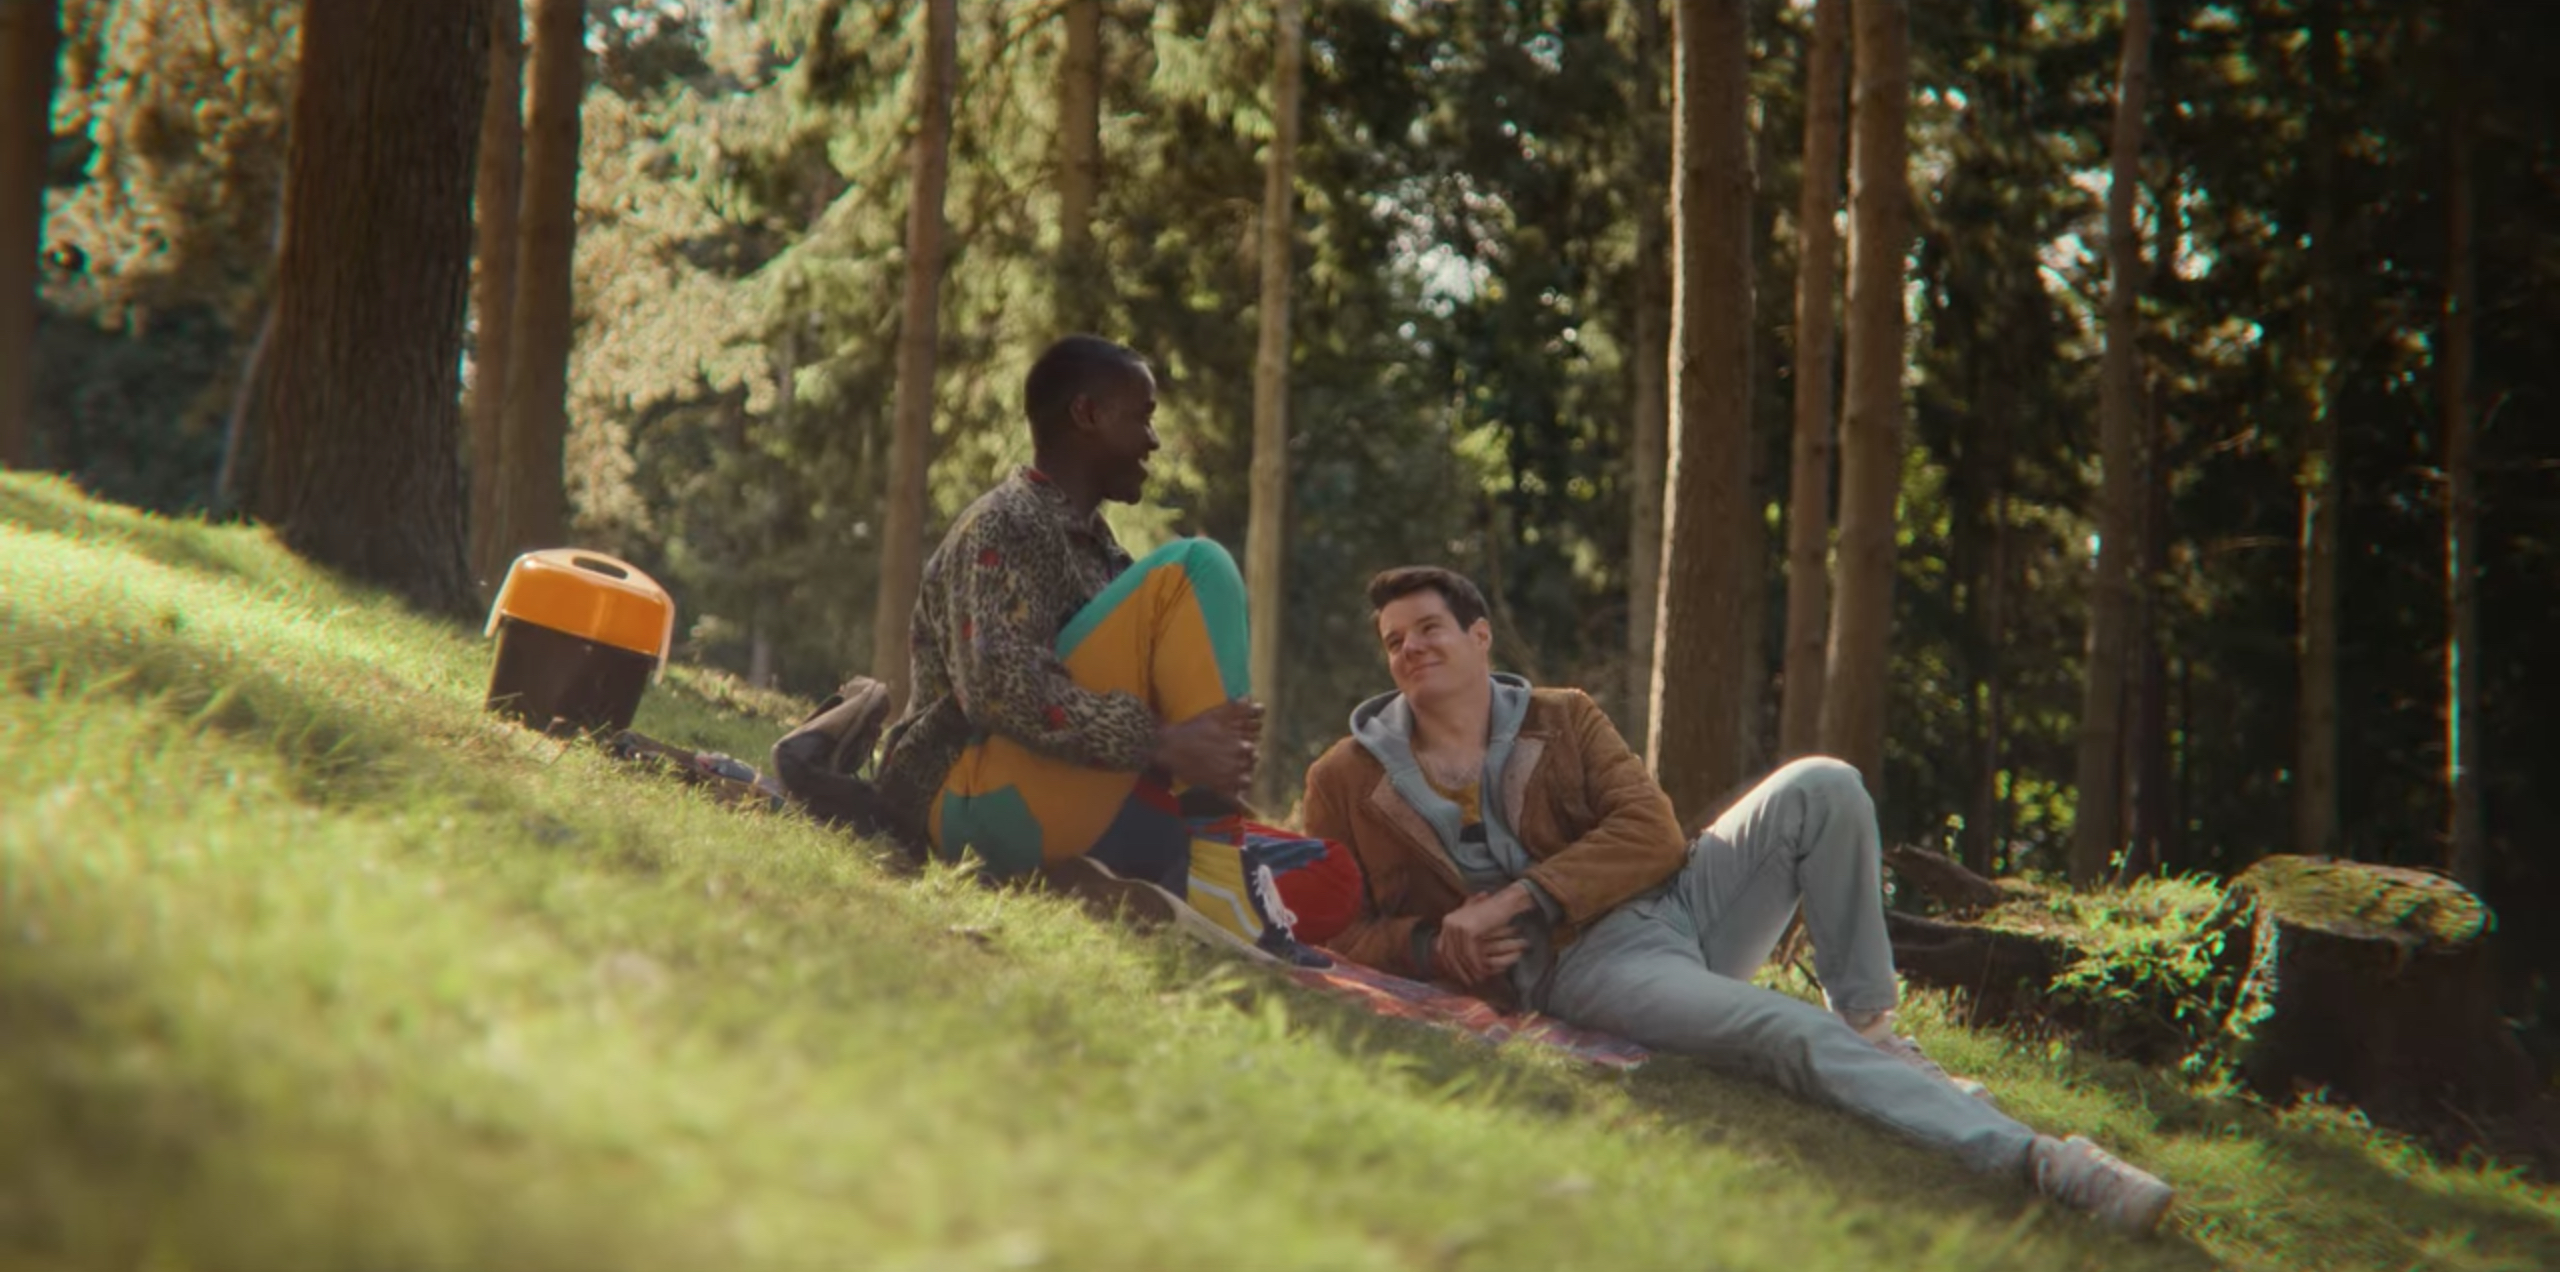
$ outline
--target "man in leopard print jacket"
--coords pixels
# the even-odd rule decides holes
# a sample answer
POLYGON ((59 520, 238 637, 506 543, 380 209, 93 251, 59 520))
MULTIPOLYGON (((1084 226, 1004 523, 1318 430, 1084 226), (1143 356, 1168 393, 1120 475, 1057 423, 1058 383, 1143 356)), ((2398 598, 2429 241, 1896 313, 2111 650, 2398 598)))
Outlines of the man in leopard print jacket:
POLYGON ((1102 501, 1139 502, 1156 438, 1154 375, 1136 352, 1093 336, 1068 336, 1037 359, 1024 388, 1036 459, 968 507, 927 562, 910 633, 913 685, 907 710, 886 736, 876 779, 888 818, 910 842, 951 860, 973 851, 992 876, 1014 876, 1086 854, 1116 872, 1184 892, 1197 814, 1178 794, 1195 788, 1230 801, 1241 797, 1257 757, 1262 708, 1248 697, 1244 586, 1231 556, 1213 541, 1186 538, 1133 562, 1098 513, 1102 501))

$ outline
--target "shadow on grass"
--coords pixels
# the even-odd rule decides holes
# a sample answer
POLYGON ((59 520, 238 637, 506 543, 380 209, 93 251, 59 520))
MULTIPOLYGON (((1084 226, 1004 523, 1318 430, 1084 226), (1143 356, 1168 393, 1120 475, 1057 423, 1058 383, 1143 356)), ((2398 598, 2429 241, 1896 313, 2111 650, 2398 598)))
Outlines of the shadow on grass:
POLYGON ((1997 1178, 1974 1173, 1947 1156, 1915 1144, 1851 1114, 1792 1096, 1756 1079, 1722 1073, 1701 1060, 1659 1054, 1628 1083, 1629 1099, 1703 1141, 1794 1161, 1845 1196, 1871 1201, 1890 1197, 1905 1211, 1930 1214, 1970 1212, 1989 1233, 2032 1227, 2045 1238, 2076 1246, 2088 1264, 2113 1268, 2200 1269, 2221 1266, 2212 1253, 2173 1225, 2146 1239, 2127 1238, 2037 1198, 2024 1178, 1997 1178))
POLYGON ((2340 1142, 2346 1136, 2379 1141, 2414 1159, 2441 1161, 2413 1142, 2362 1123, 2343 1108, 2334 1111, 2339 1124, 2332 1130, 2285 1118, 2267 1105, 2243 1096, 2206 1096, 2124 1061, 2096 1060, 2073 1065, 2071 1078, 2151 1115, 2160 1133, 2198 1138, 2240 1136, 2267 1145, 2308 1180, 2307 1193, 2343 1222, 2370 1226, 2368 1235, 2397 1234, 2413 1267, 2426 1262, 2421 1242, 2432 1236, 2467 1237, 2471 1256, 2487 1266, 2560 1269, 2560 1222, 2510 1193, 2471 1197, 2395 1171, 2369 1147, 2340 1142))
MULTIPOLYGON (((2034 1215, 2039 1204, 2021 1182, 1988 1179, 1843 1113, 1791 1097, 1763 1083, 1721 1073, 1692 1058, 1658 1054, 1635 1072, 1611 1071, 1523 1041, 1500 1046, 1424 1022, 1379 1016, 1349 1002, 1303 989, 1275 970, 1243 967, 1198 946, 1163 941, 1150 947, 1156 978, 1166 984, 1200 983, 1228 969, 1226 997, 1239 1009, 1253 1011, 1267 995, 1285 1002, 1294 1029, 1421 1095, 1546 1121, 1633 1129, 1639 1127, 1789 1169, 1834 1193, 1853 1222, 1882 1224, 1884 1242, 1937 1230, 1922 1217, 1970 1214, 1989 1245, 2011 1242, 2022 1228, 2034 1227, 2038 1241, 2064 1244, 2076 1253, 2070 1265, 2179 1270, 2217 1267, 2214 1256, 2181 1233, 2132 1244, 2071 1214, 2034 1215), (1907 1219, 1908 1233, 1889 1231, 1907 1219)), ((1982 1263, 2006 1265, 2001 1255, 1985 1249, 1982 1263)))
POLYGON ((149 627, 77 626, 58 621, 46 613, 10 615, 19 641, 16 658, 0 664, 0 681, 25 696, 77 700, 93 695, 113 695, 144 704, 190 729, 210 729, 274 753, 284 761, 298 798, 327 807, 382 797, 402 781, 400 760, 417 745, 413 737, 381 720, 381 696, 411 692, 362 666, 313 669, 314 681, 293 681, 248 661, 227 648, 194 638, 181 617, 173 615, 149 627))
POLYGON ((13 524, 30 531, 55 534, 89 543, 107 542, 165 566, 259 584, 281 584, 292 580, 298 571, 273 548, 204 520, 163 517, 91 500, 66 478, 0 473, 0 524, 13 524))

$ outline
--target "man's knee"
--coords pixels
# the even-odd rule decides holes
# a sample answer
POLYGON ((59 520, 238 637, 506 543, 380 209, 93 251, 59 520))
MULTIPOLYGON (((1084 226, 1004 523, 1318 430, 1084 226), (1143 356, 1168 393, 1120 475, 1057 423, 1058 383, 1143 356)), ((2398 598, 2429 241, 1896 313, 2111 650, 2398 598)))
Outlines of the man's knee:
POLYGON ((1186 537, 1169 541, 1137 562, 1141 568, 1158 565, 1175 565, 1196 577, 1204 573, 1212 575, 1241 577, 1239 568, 1228 550, 1213 539, 1202 537, 1186 537))
POLYGON ((1783 766, 1767 780, 1779 790, 1801 793, 1818 802, 1836 806, 1859 806, 1872 805, 1864 780, 1856 767, 1836 758, 1816 755, 1800 758, 1783 766))

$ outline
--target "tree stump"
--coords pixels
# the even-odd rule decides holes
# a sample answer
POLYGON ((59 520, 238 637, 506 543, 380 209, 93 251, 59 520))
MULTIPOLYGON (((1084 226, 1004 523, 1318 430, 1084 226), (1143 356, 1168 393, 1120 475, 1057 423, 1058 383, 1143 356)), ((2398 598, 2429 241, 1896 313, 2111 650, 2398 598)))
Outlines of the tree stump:
POLYGON ((2282 855, 2265 859, 2233 880, 2231 899, 2250 931, 2247 970, 2231 1025, 2248 1030, 2238 1047, 2242 1076, 2260 1094, 2283 1099, 2320 1086, 2385 1122, 2440 1120, 2448 1110, 2495 1113, 2519 1108, 2536 1090, 2532 1062, 2497 1014, 2486 939, 2493 917, 2476 896, 2449 879, 2409 869, 2282 855))

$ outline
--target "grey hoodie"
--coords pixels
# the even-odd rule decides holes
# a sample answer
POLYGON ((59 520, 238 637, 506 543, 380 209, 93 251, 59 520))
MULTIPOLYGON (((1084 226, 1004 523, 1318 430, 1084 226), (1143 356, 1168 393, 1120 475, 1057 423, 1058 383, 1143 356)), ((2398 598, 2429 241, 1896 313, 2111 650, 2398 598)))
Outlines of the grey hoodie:
POLYGON ((1458 870, 1470 893, 1495 891, 1515 881, 1524 883, 1538 907, 1517 922, 1530 947, 1508 975, 1522 1002, 1534 1009, 1542 1008, 1544 984, 1554 961, 1552 928, 1559 906, 1526 874, 1536 861, 1521 843, 1494 793, 1504 789, 1503 775, 1530 703, 1530 684, 1511 673, 1494 673, 1486 755, 1478 787, 1484 834, 1481 843, 1465 838, 1461 807, 1432 788, 1412 753, 1413 710, 1400 692, 1390 692, 1360 703, 1350 718, 1351 733, 1381 764, 1393 789, 1435 830, 1441 848, 1458 870))

